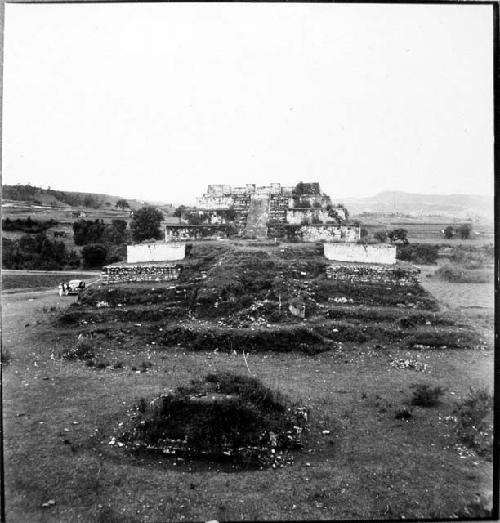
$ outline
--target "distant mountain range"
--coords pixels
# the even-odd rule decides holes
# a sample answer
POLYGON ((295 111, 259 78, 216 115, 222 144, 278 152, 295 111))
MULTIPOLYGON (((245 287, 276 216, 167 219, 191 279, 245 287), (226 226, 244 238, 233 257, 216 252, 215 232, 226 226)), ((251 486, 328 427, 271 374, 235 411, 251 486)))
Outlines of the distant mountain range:
POLYGON ((373 213, 398 213, 415 217, 422 216, 440 216, 453 217, 461 219, 478 218, 492 220, 494 215, 493 196, 454 194, 419 194, 396 191, 385 191, 371 197, 359 198, 342 198, 341 200, 347 207, 351 215, 360 214, 364 212, 373 213))

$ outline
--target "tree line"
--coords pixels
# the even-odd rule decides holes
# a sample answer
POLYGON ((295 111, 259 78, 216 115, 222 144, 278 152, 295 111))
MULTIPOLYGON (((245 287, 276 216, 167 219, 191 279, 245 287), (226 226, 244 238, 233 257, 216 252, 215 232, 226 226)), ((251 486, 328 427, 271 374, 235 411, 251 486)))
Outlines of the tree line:
POLYGON ((162 238, 161 223, 164 215, 158 209, 148 206, 135 211, 128 228, 127 220, 115 219, 106 224, 102 219, 91 220, 78 220, 73 223, 74 242, 76 246, 81 247, 81 255, 74 249, 68 249, 65 242, 47 237, 47 228, 43 222, 36 222, 29 218, 20 224, 8 222, 8 230, 21 230, 26 233, 20 238, 16 239, 2 238, 2 265, 4 269, 35 269, 50 270, 99 267, 105 264, 112 263, 123 260, 126 255, 126 244, 132 242, 141 242, 147 240, 157 240, 162 238))

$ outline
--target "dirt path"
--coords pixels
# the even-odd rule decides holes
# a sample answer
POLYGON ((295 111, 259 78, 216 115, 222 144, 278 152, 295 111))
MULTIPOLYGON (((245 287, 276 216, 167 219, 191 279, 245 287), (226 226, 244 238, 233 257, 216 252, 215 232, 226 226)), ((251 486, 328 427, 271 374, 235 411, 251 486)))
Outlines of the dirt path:
POLYGON ((2 274, 9 275, 22 275, 37 274, 35 275, 44 274, 53 274, 66 275, 79 274, 77 275, 85 274, 89 276, 99 276, 101 273, 101 271, 95 271, 73 270, 62 271, 48 270, 12 270, 2 269, 2 274))

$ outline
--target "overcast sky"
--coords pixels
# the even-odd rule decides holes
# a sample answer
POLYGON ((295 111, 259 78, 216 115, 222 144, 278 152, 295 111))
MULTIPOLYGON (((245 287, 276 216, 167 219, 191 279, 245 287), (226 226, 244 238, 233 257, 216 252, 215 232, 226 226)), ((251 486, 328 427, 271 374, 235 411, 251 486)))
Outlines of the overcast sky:
POLYGON ((3 151, 3 184, 28 183, 60 189, 113 194, 133 198, 191 203, 211 183, 238 184, 280 182, 289 186, 301 181, 318 181, 331 197, 368 196, 387 189, 426 193, 493 193, 493 129, 492 6, 468 5, 258 4, 121 4, 5 4, 3 151))

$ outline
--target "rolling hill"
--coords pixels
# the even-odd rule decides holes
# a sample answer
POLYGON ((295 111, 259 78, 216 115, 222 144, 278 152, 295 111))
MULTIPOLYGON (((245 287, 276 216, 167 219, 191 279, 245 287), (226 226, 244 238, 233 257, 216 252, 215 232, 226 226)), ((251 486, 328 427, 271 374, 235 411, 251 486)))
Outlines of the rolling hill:
POLYGON ((493 196, 454 194, 419 194, 396 191, 385 191, 371 197, 361 198, 343 198, 342 200, 352 215, 368 212, 381 213, 399 213, 414 216, 439 216, 464 219, 477 217, 489 221, 493 219, 493 196))
POLYGON ((144 201, 140 200, 123 198, 119 196, 86 192, 61 191, 52 189, 46 189, 29 185, 2 185, 2 200, 4 204, 8 200, 27 204, 59 208, 68 208, 107 209, 114 208, 116 204, 119 200, 125 200, 132 210, 139 208, 146 204, 164 207, 167 212, 170 205, 165 203, 144 201))

